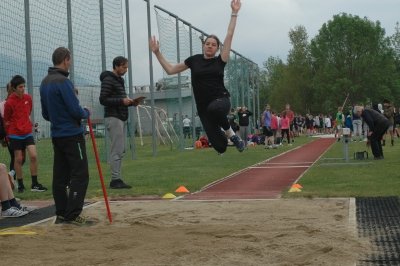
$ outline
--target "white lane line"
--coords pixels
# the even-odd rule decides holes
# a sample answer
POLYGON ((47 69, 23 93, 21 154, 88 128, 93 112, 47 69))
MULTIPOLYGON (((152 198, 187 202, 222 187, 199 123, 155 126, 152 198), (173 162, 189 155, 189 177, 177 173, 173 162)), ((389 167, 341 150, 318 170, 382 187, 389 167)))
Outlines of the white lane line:
POLYGON ((296 168, 309 168, 310 166, 308 165, 306 166, 273 166, 257 167, 248 167, 251 169, 279 169, 296 168))
POLYGON ((295 164, 312 164, 315 162, 288 162, 280 163, 266 162, 266 164, 273 164, 280 165, 295 164))
POLYGON ((349 203, 349 229, 352 234, 354 234, 354 236, 357 236, 357 227, 356 210, 356 202, 355 198, 350 198, 349 203))

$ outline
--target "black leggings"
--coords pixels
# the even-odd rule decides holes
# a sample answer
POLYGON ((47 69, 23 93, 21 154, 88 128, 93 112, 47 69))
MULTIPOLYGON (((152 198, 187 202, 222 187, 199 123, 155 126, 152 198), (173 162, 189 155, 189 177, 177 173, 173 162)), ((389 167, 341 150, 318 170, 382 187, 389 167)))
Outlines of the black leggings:
POLYGON ((289 129, 282 129, 281 132, 282 141, 283 140, 285 133, 287 137, 288 145, 290 142, 290 136, 289 129))
POLYGON ((230 99, 226 97, 220 98, 213 101, 204 108, 199 108, 198 113, 204 129, 207 135, 208 139, 212 146, 217 152, 222 153, 226 152, 228 142, 225 133, 222 129, 227 130, 231 127, 230 126, 227 116, 231 108, 230 99))

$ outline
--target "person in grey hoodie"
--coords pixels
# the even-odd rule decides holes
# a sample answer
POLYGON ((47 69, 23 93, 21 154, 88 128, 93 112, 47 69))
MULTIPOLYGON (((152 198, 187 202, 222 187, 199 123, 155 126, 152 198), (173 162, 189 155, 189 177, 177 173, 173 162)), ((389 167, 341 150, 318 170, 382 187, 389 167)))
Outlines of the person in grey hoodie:
POLYGON ((121 56, 119 56, 113 59, 113 71, 103 71, 100 76, 101 86, 101 90, 99 100, 104 107, 105 126, 111 143, 109 153, 111 173, 111 177, 110 188, 115 189, 129 189, 132 187, 123 181, 121 173, 122 160, 125 153, 125 136, 126 122, 128 118, 128 106, 137 106, 140 101, 129 98, 125 90, 124 79, 121 77, 128 71, 128 59, 121 56))

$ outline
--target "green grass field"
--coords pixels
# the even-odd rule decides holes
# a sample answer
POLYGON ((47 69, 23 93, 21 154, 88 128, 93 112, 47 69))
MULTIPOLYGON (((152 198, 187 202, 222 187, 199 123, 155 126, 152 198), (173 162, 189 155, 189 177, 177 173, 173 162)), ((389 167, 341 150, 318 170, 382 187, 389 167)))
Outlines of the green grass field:
MULTIPOLYGON (((136 159, 132 161, 129 146, 123 162, 123 177, 126 182, 134 187, 129 190, 112 190, 107 187, 110 180, 109 167, 105 160, 104 139, 99 138, 97 142, 98 149, 102 159, 102 169, 109 197, 130 197, 147 195, 156 196, 162 196, 166 193, 175 193, 176 188, 182 185, 192 192, 196 191, 208 184, 246 167, 265 160, 289 149, 286 145, 279 149, 265 150, 263 146, 250 147, 242 153, 238 152, 235 147, 229 147, 226 153, 220 157, 213 148, 185 150, 179 150, 170 146, 157 145, 157 155, 153 157, 152 146, 149 138, 145 139, 143 147, 137 138, 136 146, 136 159)), ((23 193, 15 193, 17 197, 24 200, 43 199, 52 199, 51 188, 53 154, 50 140, 41 140, 37 145, 39 164, 39 181, 50 189, 46 192, 40 193, 27 191, 23 193)), ((89 159, 90 180, 87 198, 99 198, 103 196, 98 172, 90 139, 87 143, 87 151, 89 159)), ((27 162, 24 167, 24 182, 26 186, 31 184, 27 162)), ((312 140, 309 138, 298 138, 292 148, 312 140)), ((5 149, 0 154, 3 163, 8 165, 9 159, 5 149)))
MULTIPOLYGON (((168 192, 175 193, 175 189, 182 185, 193 192, 212 182, 244 168, 265 160, 289 149, 287 146, 272 150, 265 150, 263 146, 250 147, 242 153, 237 152, 234 147, 229 147, 226 153, 220 157, 212 148, 197 150, 181 150, 161 145, 157 145, 157 155, 153 156, 150 139, 146 139, 142 147, 137 140, 136 147, 136 159, 132 161, 129 147, 123 163, 123 172, 124 180, 134 188, 129 190, 114 190, 108 189, 110 177, 108 164, 105 162, 104 139, 97 139, 99 152, 102 159, 102 167, 107 191, 110 197, 131 197, 147 195, 154 196, 161 196, 168 192)), ((400 144, 384 147, 385 160, 374 161, 370 150, 368 150, 370 159, 363 161, 353 159, 353 152, 367 150, 365 142, 352 142, 349 146, 350 163, 346 163, 343 159, 343 143, 335 143, 312 168, 308 170, 299 183, 303 185, 302 193, 284 193, 283 197, 340 197, 363 196, 390 196, 400 194, 400 176, 398 162, 398 156, 400 152, 400 144)), ((37 145, 39 160, 39 181, 49 188, 49 192, 37 193, 27 191, 23 193, 16 193, 16 197, 27 200, 52 198, 51 189, 53 153, 50 140, 42 140, 37 145)), ((102 190, 90 140, 87 145, 90 173, 90 181, 87 198, 102 198, 102 190)), ((291 149, 313 140, 315 138, 299 137, 291 149)), ((26 163, 24 167, 24 178, 26 186, 30 184, 29 170, 26 163)), ((0 155, 4 163, 8 166, 9 158, 4 148, 0 155)))
POLYGON ((357 197, 394 196, 400 195, 400 168, 399 164, 400 146, 400 142, 396 138, 394 147, 389 144, 383 147, 385 160, 373 160, 372 150, 366 147, 366 142, 351 142, 349 145, 349 164, 342 159, 344 154, 342 143, 335 143, 323 156, 301 179, 299 183, 303 186, 302 192, 298 193, 285 193, 284 197, 357 197), (355 151, 368 151, 369 160, 353 160, 355 151))

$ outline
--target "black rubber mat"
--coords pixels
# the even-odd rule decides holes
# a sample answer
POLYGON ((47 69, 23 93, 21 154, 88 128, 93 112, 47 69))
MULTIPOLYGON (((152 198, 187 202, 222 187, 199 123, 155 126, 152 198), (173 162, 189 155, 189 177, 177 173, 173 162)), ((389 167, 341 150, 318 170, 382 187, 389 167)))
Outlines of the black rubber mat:
POLYGON ((55 215, 55 207, 56 206, 52 205, 50 206, 38 209, 35 210, 30 213, 29 214, 22 217, 14 218, 8 218, 0 219, 0 229, 3 229, 11 227, 17 227, 22 226, 39 221, 44 219, 49 218, 55 215))
POLYGON ((356 264, 361 266, 384 265, 400 265, 400 202, 398 197, 377 197, 375 198, 356 198, 356 211, 358 230, 359 236, 369 238, 373 246, 371 253, 361 260, 356 264))

